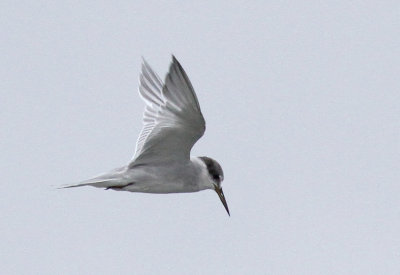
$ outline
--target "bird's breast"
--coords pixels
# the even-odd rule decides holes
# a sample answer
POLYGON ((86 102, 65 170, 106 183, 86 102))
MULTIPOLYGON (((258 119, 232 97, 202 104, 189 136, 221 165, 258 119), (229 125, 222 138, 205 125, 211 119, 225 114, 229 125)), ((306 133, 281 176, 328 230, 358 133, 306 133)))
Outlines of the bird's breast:
POLYGON ((151 193, 175 193, 196 192, 200 190, 197 181, 197 177, 191 170, 184 166, 182 167, 162 165, 158 166, 141 166, 132 169, 130 177, 134 183, 126 188, 125 191, 151 193))

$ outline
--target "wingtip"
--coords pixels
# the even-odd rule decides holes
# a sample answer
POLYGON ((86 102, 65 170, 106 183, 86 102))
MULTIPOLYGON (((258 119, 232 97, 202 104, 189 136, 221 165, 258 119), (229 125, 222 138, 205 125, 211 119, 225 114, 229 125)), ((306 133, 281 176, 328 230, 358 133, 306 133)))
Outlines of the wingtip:
MULTIPOLYGON (((175 55, 173 54, 171 54, 172 63, 175 63, 180 64, 175 55)), ((147 65, 148 67, 148 63, 147 61, 143 55, 141 55, 142 65, 147 65)))
POLYGON ((142 62, 142 66, 148 66, 148 63, 142 54, 141 58, 142 62))
POLYGON ((171 66, 174 66, 178 68, 179 70, 184 71, 182 66, 175 56, 175 55, 172 54, 172 59, 171 66))
POLYGON ((178 63, 179 64, 178 60, 177 59, 174 54, 171 54, 172 59, 173 63, 178 63))

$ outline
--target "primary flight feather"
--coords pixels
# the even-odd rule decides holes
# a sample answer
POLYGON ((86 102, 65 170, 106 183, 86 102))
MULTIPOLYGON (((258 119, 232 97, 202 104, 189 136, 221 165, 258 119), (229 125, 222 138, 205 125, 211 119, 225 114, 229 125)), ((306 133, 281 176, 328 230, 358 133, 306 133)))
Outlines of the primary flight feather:
POLYGON ((139 94, 146 104, 143 116, 143 127, 137 140, 135 153, 130 163, 125 166, 117 168, 112 171, 74 185, 65 187, 93 186, 110 190, 152 193, 172 193, 195 192, 208 189, 216 191, 228 214, 229 210, 221 186, 224 177, 222 168, 216 161, 208 157, 191 157, 190 152, 194 144, 201 138, 205 131, 205 121, 195 92, 186 73, 176 58, 173 56, 164 84, 144 59, 143 60, 140 77, 139 94))

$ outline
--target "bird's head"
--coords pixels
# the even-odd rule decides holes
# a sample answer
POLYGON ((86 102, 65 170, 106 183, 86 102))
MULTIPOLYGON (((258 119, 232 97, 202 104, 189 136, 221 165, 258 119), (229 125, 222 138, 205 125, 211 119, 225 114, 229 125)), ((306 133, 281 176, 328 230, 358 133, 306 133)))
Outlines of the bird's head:
POLYGON ((228 214, 229 216, 230 214, 226 200, 222 189, 221 184, 224 179, 224 176, 222 168, 218 162, 208 157, 202 156, 204 157, 199 157, 199 158, 205 165, 207 172, 207 184, 209 188, 215 190, 224 206, 228 214))

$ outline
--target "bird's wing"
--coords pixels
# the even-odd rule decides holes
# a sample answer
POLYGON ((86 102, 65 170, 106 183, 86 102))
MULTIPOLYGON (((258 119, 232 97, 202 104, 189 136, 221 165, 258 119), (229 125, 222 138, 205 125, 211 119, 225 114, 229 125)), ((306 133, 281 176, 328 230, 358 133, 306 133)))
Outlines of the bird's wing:
POLYGON ((188 77, 180 64, 174 56, 172 56, 172 61, 165 79, 165 85, 153 71, 144 59, 140 79, 139 92, 146 104, 143 119, 143 127, 136 144, 135 154, 129 166, 130 167, 141 164, 170 161, 186 161, 190 159, 190 153, 191 149, 196 142, 205 133, 205 121, 201 112, 199 103, 193 88, 188 77))

